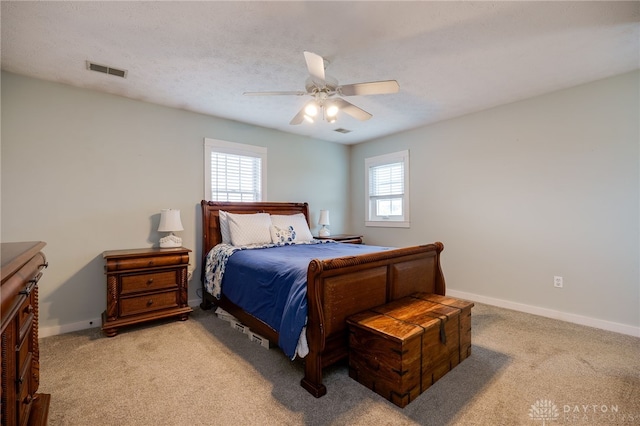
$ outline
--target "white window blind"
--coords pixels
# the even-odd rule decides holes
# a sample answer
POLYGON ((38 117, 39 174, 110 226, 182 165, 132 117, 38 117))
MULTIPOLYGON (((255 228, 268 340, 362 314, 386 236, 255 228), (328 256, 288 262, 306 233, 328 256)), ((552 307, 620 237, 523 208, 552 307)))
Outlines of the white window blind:
POLYGON ((251 202, 261 200, 261 163, 260 158, 215 152, 211 152, 211 201, 247 201, 251 202))
POLYGON ((366 226, 409 226, 408 215, 408 150, 396 153, 365 159, 366 170, 367 192, 366 226))
POLYGON ((213 201, 249 202, 262 201, 265 197, 264 190, 265 186, 266 148, 209 139, 205 139, 205 199, 213 201))

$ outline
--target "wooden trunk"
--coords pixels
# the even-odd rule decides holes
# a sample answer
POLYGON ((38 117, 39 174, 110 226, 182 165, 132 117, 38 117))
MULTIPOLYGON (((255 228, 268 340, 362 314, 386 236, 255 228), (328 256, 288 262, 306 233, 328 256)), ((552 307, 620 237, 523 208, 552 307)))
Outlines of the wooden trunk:
POLYGON ((471 355, 471 309, 474 305, 473 303, 468 301, 429 293, 417 293, 412 296, 435 303, 446 305, 460 310, 459 325, 460 325, 459 332, 460 361, 462 361, 471 355))
POLYGON ((347 320, 349 327, 349 375, 353 378, 400 407, 404 407, 413 400, 470 354, 470 328, 466 324, 466 313, 470 314, 472 303, 427 293, 417 293, 387 304, 356 314, 347 320), (461 357, 461 322, 463 328, 469 330, 469 339, 465 335, 464 351, 465 355, 461 357), (443 297, 443 299, 436 299, 431 296, 443 297))

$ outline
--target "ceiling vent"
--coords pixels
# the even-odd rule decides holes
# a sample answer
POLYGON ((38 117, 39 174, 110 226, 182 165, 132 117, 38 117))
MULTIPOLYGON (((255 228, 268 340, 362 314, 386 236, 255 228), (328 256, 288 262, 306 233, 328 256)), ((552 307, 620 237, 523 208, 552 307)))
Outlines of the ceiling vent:
POLYGON ((91 61, 86 61, 87 67, 88 70, 95 71, 116 76, 122 78, 126 78, 127 74, 127 70, 122 70, 111 67, 90 62, 91 61))
POLYGON ((352 131, 347 129, 341 128, 336 128, 338 129, 334 129, 334 131, 344 134, 350 133, 352 131))

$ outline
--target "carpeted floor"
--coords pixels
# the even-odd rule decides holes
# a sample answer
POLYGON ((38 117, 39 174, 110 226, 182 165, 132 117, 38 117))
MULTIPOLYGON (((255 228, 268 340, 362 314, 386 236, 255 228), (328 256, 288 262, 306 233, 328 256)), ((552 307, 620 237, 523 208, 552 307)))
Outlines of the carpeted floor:
POLYGON ((298 385, 304 371, 300 362, 291 362, 277 349, 264 349, 216 317, 213 312, 196 309, 188 321, 163 321, 124 330, 114 338, 103 337, 99 328, 40 339, 41 375, 40 392, 52 394, 48 425, 272 425, 640 425, 640 339, 628 336, 480 304, 472 309, 472 355, 402 410, 350 378, 345 364, 330 368, 325 372, 326 396, 316 400, 298 385))

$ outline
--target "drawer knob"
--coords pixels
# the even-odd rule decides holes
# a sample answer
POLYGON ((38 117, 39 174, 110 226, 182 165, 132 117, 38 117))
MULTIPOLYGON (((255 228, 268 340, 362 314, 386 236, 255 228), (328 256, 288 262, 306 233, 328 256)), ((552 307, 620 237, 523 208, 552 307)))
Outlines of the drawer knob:
POLYGON ((148 263, 149 266, 153 266, 154 265, 154 261, 152 260, 151 259, 148 263))
POLYGON ((24 312, 28 314, 30 314, 34 312, 34 308, 31 304, 26 307, 25 306, 24 312))
POLYGON ((153 304, 153 300, 151 299, 150 298, 147 302, 147 306, 151 306, 153 304))
POLYGON ((153 283, 154 279, 152 278, 150 278, 149 280, 148 278, 147 285, 151 285, 153 283))
POLYGON ((32 399, 32 395, 28 394, 23 400, 24 401, 22 401, 24 405, 31 403, 32 399))

